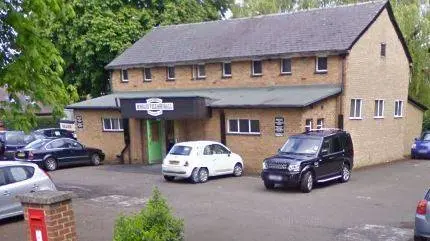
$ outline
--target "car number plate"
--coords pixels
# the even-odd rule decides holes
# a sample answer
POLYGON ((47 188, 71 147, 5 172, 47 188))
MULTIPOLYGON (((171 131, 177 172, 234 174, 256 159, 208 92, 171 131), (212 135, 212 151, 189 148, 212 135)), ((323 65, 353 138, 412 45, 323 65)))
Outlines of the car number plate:
POLYGON ((17 156, 20 157, 25 157, 25 153, 18 153, 17 156))
POLYGON ((419 153, 427 153, 427 150, 418 150, 419 153))
POLYGON ((270 180, 277 181, 281 181, 282 180, 282 176, 274 175, 269 175, 268 178, 270 180))

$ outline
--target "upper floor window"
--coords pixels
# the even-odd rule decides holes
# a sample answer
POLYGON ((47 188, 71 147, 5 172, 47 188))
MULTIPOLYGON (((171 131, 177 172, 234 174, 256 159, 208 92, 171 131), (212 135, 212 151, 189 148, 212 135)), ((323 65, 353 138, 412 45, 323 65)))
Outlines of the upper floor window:
POLYGON ((384 116, 384 100, 375 100, 375 109, 374 118, 383 118, 384 116))
POLYGON ((381 48, 380 51, 380 55, 383 57, 387 56, 386 55, 386 43, 381 43, 380 48, 381 48))
POLYGON ((122 82, 128 82, 128 70, 126 69, 122 69, 120 72, 120 76, 121 74, 120 78, 122 82))
POLYGON ((259 120, 241 119, 230 119, 228 123, 228 133, 247 134, 259 134, 260 132, 259 120))
POLYGON ((148 81, 148 82, 152 80, 151 68, 145 68, 143 69, 144 81, 148 81))
POLYGON ((168 66, 167 69, 167 80, 174 80, 175 78, 175 67, 173 66, 168 66))
POLYGON ((205 78, 206 76, 205 69, 205 65, 203 64, 199 64, 197 67, 197 77, 200 78, 205 78))
POLYGON ((281 62, 281 74, 291 74, 291 59, 289 58, 285 59, 282 59, 281 62))
POLYGON ((319 73, 326 73, 328 68, 327 63, 327 57, 317 57, 316 60, 316 72, 319 73))
POLYGON ((403 117, 403 101, 401 100, 396 100, 395 103, 395 108, 394 117, 403 117))
POLYGON ((351 99, 350 114, 350 119, 362 119, 362 99, 351 99))
POLYGON ((256 60, 252 61, 252 75, 255 76, 261 76, 262 74, 262 61, 260 60, 256 60))
POLYGON ((312 130, 313 123, 313 119, 306 119, 305 122, 305 131, 307 132, 311 130, 312 130))
POLYGON ((316 127, 317 129, 321 129, 324 128, 324 118, 319 118, 321 119, 317 119, 317 123, 316 127))
POLYGON ((224 77, 231 77, 232 73, 231 66, 231 62, 226 62, 222 63, 222 72, 223 70, 222 75, 224 77))

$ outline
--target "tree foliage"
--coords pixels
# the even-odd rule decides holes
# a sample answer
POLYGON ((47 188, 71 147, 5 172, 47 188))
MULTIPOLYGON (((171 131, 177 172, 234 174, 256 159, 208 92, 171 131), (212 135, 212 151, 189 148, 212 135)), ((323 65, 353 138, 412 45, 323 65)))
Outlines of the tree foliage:
POLYGON ((195 22, 219 19, 228 8, 230 0, 211 0, 205 1, 189 0, 73 0, 72 5, 77 17, 71 19, 65 24, 56 26, 56 42, 66 62, 66 69, 64 79, 67 83, 75 84, 82 98, 89 94, 94 97, 102 95, 109 91, 109 72, 105 71, 104 67, 119 54, 155 26, 171 24, 195 22))
POLYGON ((73 12, 63 0, 10 0, 0 2, 0 87, 6 88, 14 102, 4 101, 0 102, 0 118, 4 121, 11 123, 14 128, 28 130, 36 124, 35 112, 39 110, 39 105, 47 105, 51 107, 55 116, 61 115, 65 105, 69 103, 75 95, 73 86, 64 86, 61 78, 63 72, 61 55, 51 40, 51 25, 52 21, 61 22, 73 12), (26 102, 20 101, 19 95, 26 95, 31 101, 26 102))
POLYGON ((117 219, 114 230, 114 235, 113 240, 116 241, 180 241, 184 240, 184 228, 183 221, 175 217, 171 214, 171 209, 168 205, 166 199, 164 199, 158 189, 155 187, 151 198, 146 205, 146 207, 137 214, 130 216, 121 216, 117 219))

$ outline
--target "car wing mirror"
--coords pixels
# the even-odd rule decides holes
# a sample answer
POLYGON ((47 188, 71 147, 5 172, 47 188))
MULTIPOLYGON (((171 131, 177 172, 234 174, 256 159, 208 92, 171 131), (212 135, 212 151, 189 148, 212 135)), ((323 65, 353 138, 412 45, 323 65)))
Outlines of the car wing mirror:
POLYGON ((321 151, 321 155, 324 156, 328 154, 328 149, 322 149, 321 151))
POLYGON ((413 139, 416 141, 418 141, 420 139, 417 137, 413 139))
POLYGON ((232 152, 230 151, 228 151, 228 156, 230 157, 232 152))

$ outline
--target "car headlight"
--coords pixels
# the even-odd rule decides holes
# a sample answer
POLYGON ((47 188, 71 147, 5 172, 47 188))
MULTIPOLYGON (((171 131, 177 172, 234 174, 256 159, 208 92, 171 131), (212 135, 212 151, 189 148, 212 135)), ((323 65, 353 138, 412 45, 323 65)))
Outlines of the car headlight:
POLYGON ((262 166, 263 169, 267 169, 267 166, 266 161, 263 161, 262 166))
POLYGON ((288 171, 292 172, 296 172, 300 171, 300 163, 293 163, 295 164, 290 164, 288 167, 288 171))
POLYGON ((413 146, 410 148, 415 149, 416 148, 416 144, 415 143, 411 145, 413 146))

